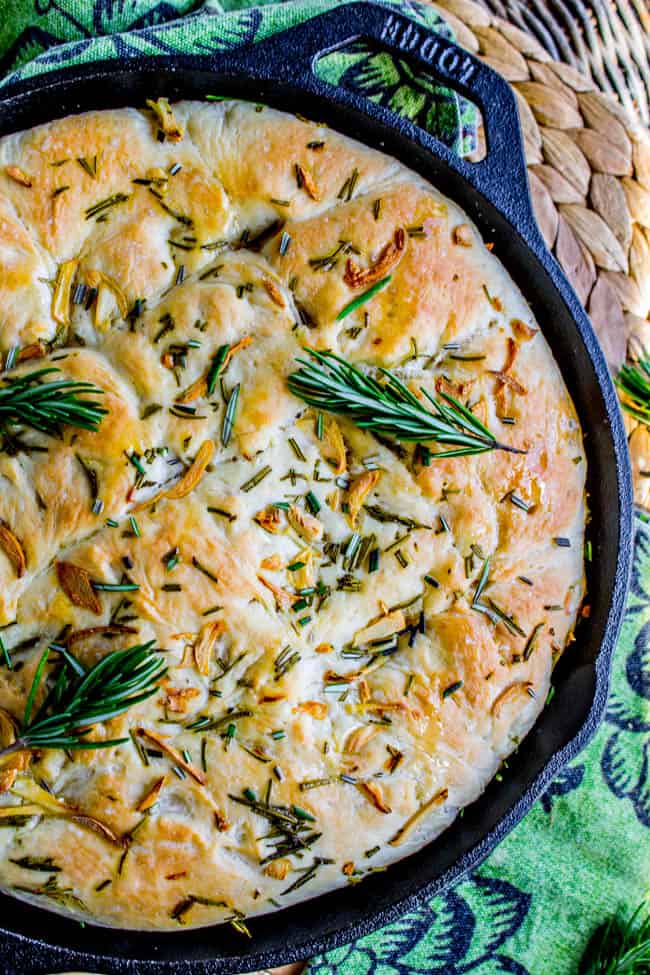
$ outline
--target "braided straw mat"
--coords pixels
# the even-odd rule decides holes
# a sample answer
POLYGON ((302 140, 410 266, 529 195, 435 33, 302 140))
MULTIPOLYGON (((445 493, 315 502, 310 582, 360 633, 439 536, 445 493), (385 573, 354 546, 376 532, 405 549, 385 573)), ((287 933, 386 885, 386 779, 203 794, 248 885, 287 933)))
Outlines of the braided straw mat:
MULTIPOLYGON (((503 75, 513 86, 519 107, 533 205, 542 234, 565 271, 592 320, 614 374, 626 357, 633 358, 650 345, 650 134, 634 112, 624 109, 614 96, 600 91, 595 81, 572 66, 554 59, 535 38, 472 0, 438 0, 433 4, 451 25, 459 43, 503 75)), ((636 501, 650 510, 650 429, 626 416, 636 501)), ((298 975, 301 963, 274 970, 273 975, 298 975)))
MULTIPOLYGON (((622 107, 613 95, 601 93, 593 80, 570 65, 554 60, 534 37, 490 12, 473 0, 438 0, 434 5, 455 30, 458 42, 503 75, 512 84, 518 102, 534 208, 541 231, 591 317, 614 374, 627 356, 632 358, 650 345, 650 133, 640 120, 622 107)), ((650 509, 650 429, 626 416, 633 469, 636 502, 650 509)))

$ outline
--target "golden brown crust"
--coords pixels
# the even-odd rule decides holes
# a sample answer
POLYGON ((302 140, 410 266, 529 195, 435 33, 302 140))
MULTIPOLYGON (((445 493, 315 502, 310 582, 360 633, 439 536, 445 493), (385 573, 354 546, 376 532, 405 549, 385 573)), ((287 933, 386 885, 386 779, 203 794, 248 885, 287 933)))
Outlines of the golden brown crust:
POLYGON ((17 374, 48 366, 101 387, 107 415, 96 433, 65 428, 60 439, 26 431, 24 448, 0 452, 0 616, 15 668, 0 668, 0 712, 19 720, 43 646, 60 639, 88 667, 112 650, 151 640, 164 650, 169 671, 156 697, 90 732, 97 742, 127 736, 130 744, 94 752, 44 751, 0 771, 0 815, 26 815, 0 830, 0 881, 41 903, 121 927, 178 928, 267 911, 358 878, 427 843, 478 795, 532 725, 547 695, 553 663, 571 637, 582 597, 585 459, 577 417, 552 355, 524 299, 463 213, 413 172, 325 128, 242 102, 188 103, 142 111, 130 109, 71 117, 0 141, 0 354, 14 356, 17 374), (305 345, 332 349, 354 363, 393 368, 415 394, 446 392, 463 400, 502 439, 526 452, 424 460, 410 445, 390 446, 339 417, 318 418, 289 393, 286 381, 305 345), (300 825, 303 857, 267 838, 263 804, 269 799, 300 825), (341 320, 338 313, 364 290, 390 274, 389 284, 341 320), (125 572, 139 588, 126 594, 95 590, 92 582, 118 583, 125 572), (238 390, 232 429, 224 435, 225 402, 238 390), (362 558, 350 564, 346 551, 354 532, 361 536, 362 558), (52 875, 24 868, 26 857, 62 868, 52 875), (487 564, 490 572, 478 606, 476 588, 487 564), (304 886, 293 886, 311 863, 315 872, 304 886), (372 549, 380 552, 377 570, 369 572, 372 549))

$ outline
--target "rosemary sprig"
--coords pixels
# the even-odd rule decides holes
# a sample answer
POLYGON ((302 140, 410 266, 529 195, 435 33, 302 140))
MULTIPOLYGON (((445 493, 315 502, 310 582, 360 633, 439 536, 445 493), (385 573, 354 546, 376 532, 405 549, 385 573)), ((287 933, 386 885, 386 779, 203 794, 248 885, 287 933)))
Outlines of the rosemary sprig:
POLYGON ((0 756, 20 751, 41 748, 74 749, 93 749, 111 747, 124 742, 129 738, 97 741, 86 740, 81 736, 97 723, 110 720, 156 693, 159 681, 165 674, 167 669, 164 663, 152 649, 154 641, 123 650, 111 652, 87 671, 78 666, 73 668, 66 657, 41 707, 32 719, 32 714, 37 694, 52 647, 48 647, 43 653, 37 666, 27 700, 21 729, 15 742, 0 751, 0 756))
POLYGON ((597 931, 588 948, 580 968, 581 975, 648 975, 650 971, 650 915, 640 906, 627 921, 612 919, 597 931))
POLYGON ((0 389, 0 425, 24 424, 47 434, 58 434, 62 425, 68 425, 96 432, 106 411, 95 399, 81 398, 83 394, 102 395, 103 391, 91 383, 67 379, 41 381, 49 374, 60 370, 50 366, 7 381, 0 389))
POLYGON ((416 398, 397 376, 386 369, 379 369, 384 382, 379 382, 333 353, 306 349, 314 361, 299 359, 302 368, 288 376, 288 384, 292 393, 319 410, 346 415, 363 429, 407 442, 437 441, 452 448, 432 454, 433 457, 451 457, 482 453, 496 448, 512 453, 526 453, 520 449, 498 442, 488 428, 466 407, 453 397, 442 392, 437 400, 422 389, 423 394, 433 407, 433 412, 416 398))
POLYGON ((622 393, 621 402, 622 407, 631 415, 641 422, 650 426, 650 356, 645 354, 634 365, 624 364, 615 380, 617 386, 622 393))

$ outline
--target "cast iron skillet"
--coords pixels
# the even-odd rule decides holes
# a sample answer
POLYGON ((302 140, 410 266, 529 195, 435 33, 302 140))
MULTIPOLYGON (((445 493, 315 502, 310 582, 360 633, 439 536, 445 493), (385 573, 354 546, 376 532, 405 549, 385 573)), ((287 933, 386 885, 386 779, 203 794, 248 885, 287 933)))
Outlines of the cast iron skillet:
POLYGON ((593 612, 555 672, 556 694, 510 764, 503 782, 495 782, 441 837, 421 851, 354 886, 350 886, 250 922, 251 942, 224 926, 168 933, 119 932, 76 923, 0 894, 1 970, 30 975, 74 969, 141 975, 213 975, 271 966, 311 956, 367 933, 436 894, 476 867, 519 821, 560 769, 582 749, 594 733, 605 709, 611 657, 622 615, 632 551, 630 475, 624 428, 604 358, 581 304, 543 242, 531 210, 515 100, 505 80, 461 49, 386 7, 360 2, 341 7, 252 47, 200 57, 173 56, 95 64, 54 72, 12 87, 0 100, 0 135, 82 110, 144 104, 145 97, 194 98, 213 92, 251 99, 328 122, 333 127, 401 160, 459 203, 479 227, 529 301, 556 356, 582 422, 588 459, 593 561, 588 567, 589 600, 593 612), (314 64, 323 53, 358 38, 405 58, 480 105, 489 146, 486 158, 476 165, 463 161, 434 138, 384 108, 316 78, 314 64))

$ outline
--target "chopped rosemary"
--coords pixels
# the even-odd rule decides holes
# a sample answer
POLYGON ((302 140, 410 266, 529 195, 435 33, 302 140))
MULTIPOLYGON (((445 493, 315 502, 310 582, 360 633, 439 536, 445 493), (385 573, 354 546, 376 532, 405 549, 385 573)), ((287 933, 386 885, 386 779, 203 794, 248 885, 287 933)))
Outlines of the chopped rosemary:
POLYGON ((19 350, 19 346, 12 346, 8 351, 6 355, 4 366, 5 371, 11 371, 14 367, 19 350))
POLYGON ((302 450, 296 440, 292 437, 288 438, 288 442, 298 460, 306 462, 306 458, 302 450))
POLYGON ((221 441, 223 446, 227 447, 230 441, 232 434, 239 394, 240 390, 239 382, 233 389, 228 400, 228 404, 224 415, 221 434, 221 441))
POLYGON ((320 503, 312 491, 310 489, 305 496, 305 503, 312 515, 316 515, 320 512, 321 508, 320 503))
POLYGON ((513 491, 509 491, 501 500, 503 501, 508 500, 516 507, 527 513, 531 511, 534 506, 532 504, 528 503, 513 491))
POLYGON ((542 621, 535 626, 528 639, 522 656, 524 661, 528 660, 534 651, 539 635, 544 626, 542 621))
POLYGON ((211 506, 207 507, 208 512, 218 515, 227 519, 231 523, 237 519, 237 515, 231 513, 223 509, 217 507, 211 506))
POLYGON ((304 871, 299 879, 293 882, 291 885, 281 892, 283 896, 295 891, 314 878, 321 865, 335 862, 333 860, 319 857, 315 857, 313 863, 308 868, 300 868, 304 871))
MULTIPOLYGON (((331 784, 337 780, 331 777, 323 778, 309 780, 300 781, 299 788, 301 792, 308 791, 313 789, 323 787, 331 784)), ((294 807, 296 810, 298 807, 294 807)))
POLYGON ((199 571, 214 583, 219 584, 218 578, 208 569, 194 556, 192 558, 192 565, 199 571))
POLYGON ((257 486, 270 474, 272 469, 270 465, 267 465, 262 468, 249 479, 241 485, 240 490, 248 492, 257 486))
POLYGON ((429 527, 414 520, 406 516, 399 515, 388 510, 379 505, 363 505, 364 509, 372 518, 381 523, 393 523, 402 525, 410 531, 420 528, 427 528, 429 527))
POLYGON ((337 198, 346 202, 349 202, 352 198, 353 193, 359 178, 359 172, 355 167, 350 175, 346 180, 339 191, 337 198))
MULTIPOLYGON (((81 157, 77 157, 76 161, 85 173, 95 180, 97 173, 97 156, 96 154, 93 158, 81 157)), ((64 159, 61 164, 66 161, 64 159)))
POLYGON ((317 270, 330 271, 337 265, 339 257, 346 254, 353 249, 349 241, 340 239, 335 247, 327 254, 309 259, 309 265, 312 269, 317 270))
POLYGON ((138 474, 142 477, 146 476, 146 471, 141 462, 139 454, 134 452, 126 456, 129 461, 135 468, 138 474))
POLYGON ((223 371, 231 345, 225 344, 220 346, 215 355, 208 370, 206 381, 208 394, 212 395, 215 389, 217 380, 223 371))
POLYGON ((516 622, 514 618, 501 609, 492 599, 488 598, 489 607, 496 618, 504 624, 509 631, 515 635, 525 638, 526 634, 516 622))
POLYGON ((168 551, 162 558, 162 560, 167 572, 171 572, 176 567, 180 560, 180 555, 178 547, 176 546, 168 551))
POLYGON ((95 204, 89 207, 84 211, 86 220, 96 217, 101 214, 105 214, 109 210, 118 205, 125 202, 130 198, 128 194, 120 193, 116 193, 99 201, 95 204))
POLYGON ((300 661, 301 657, 300 652, 292 650, 291 646, 286 645, 274 661, 275 680, 277 681, 282 677, 294 666, 300 661))
POLYGON ((451 696, 461 689, 463 685, 463 680, 459 680, 449 685, 443 690, 442 694, 443 700, 451 696))

